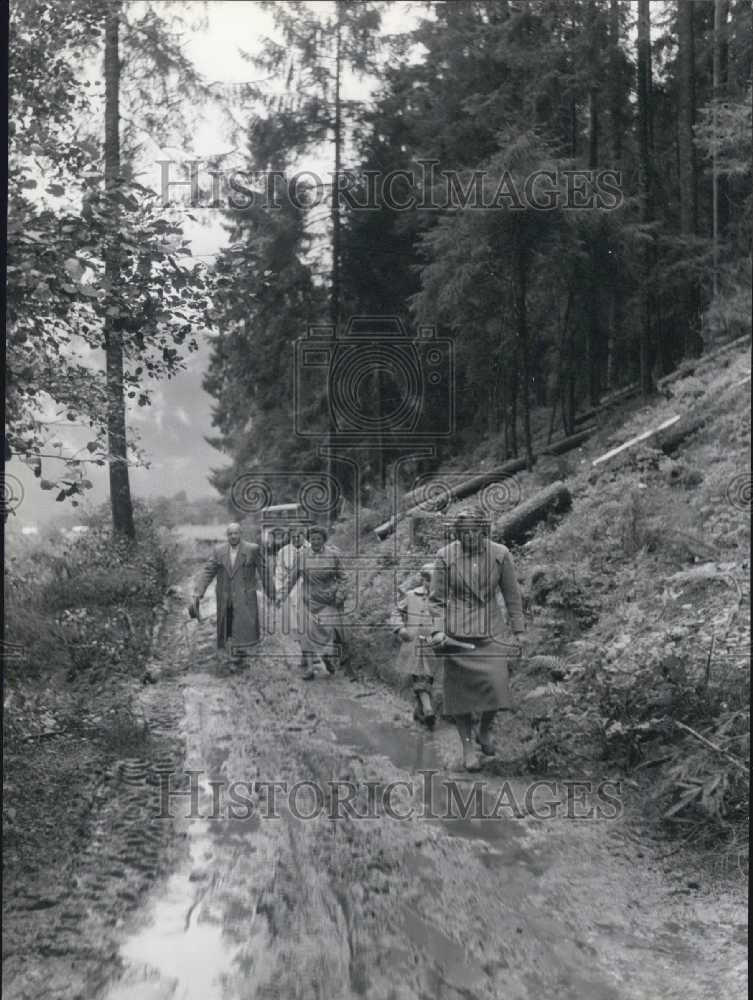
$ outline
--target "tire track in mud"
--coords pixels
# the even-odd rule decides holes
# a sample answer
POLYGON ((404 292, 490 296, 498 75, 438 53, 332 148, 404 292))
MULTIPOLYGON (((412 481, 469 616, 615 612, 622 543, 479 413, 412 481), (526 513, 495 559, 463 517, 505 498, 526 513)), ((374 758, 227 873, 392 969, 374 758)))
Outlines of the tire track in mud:
MULTIPOLYGON (((4 952, 3 993, 13 1000, 88 1000, 106 984, 118 962, 118 942, 124 918, 136 908, 170 858, 173 849, 172 829, 153 812, 152 803, 160 769, 182 767, 181 751, 177 733, 183 714, 179 690, 166 672, 163 689, 143 688, 135 679, 130 690, 136 710, 148 736, 140 756, 124 757, 107 766, 96 764, 85 778, 89 785, 87 818, 80 834, 80 849, 63 870, 48 872, 48 891, 41 904, 37 896, 14 898, 4 906, 4 916, 13 926, 13 939, 24 935, 24 946, 11 954, 4 952)), ((157 636, 171 635, 180 616, 172 602, 154 630, 157 636)), ((122 698, 125 687, 113 689, 122 698)))
MULTIPOLYGON (((407 705, 387 690, 338 677, 303 683, 293 669, 298 658, 286 639, 268 635, 248 671, 229 676, 216 661, 212 619, 189 626, 179 593, 170 603, 150 670, 155 683, 142 689, 137 702, 152 735, 149 754, 122 760, 95 784, 89 841, 66 878, 66 888, 28 914, 29 933, 39 939, 27 956, 10 956, 3 976, 11 999, 189 1000, 193 998, 422 1000, 428 998, 627 1000, 724 1000, 741 995, 746 969, 744 904, 729 895, 696 894, 654 860, 654 845, 635 841, 626 822, 544 821, 525 815, 494 820, 397 819, 379 803, 374 818, 358 819, 338 810, 332 782, 349 781, 359 789, 355 804, 362 808, 374 783, 413 782, 414 795, 398 785, 392 804, 399 809, 422 802, 426 767, 454 779, 464 796, 475 787, 469 776, 455 772, 455 735, 445 726, 430 736, 416 729, 407 705), (216 808, 216 796, 232 781, 314 782, 325 789, 325 809, 312 820, 298 819, 282 796, 276 819, 267 818, 269 802, 254 790, 250 815, 231 818, 216 808), (160 817, 167 775, 173 779, 175 817, 160 817), (193 788, 184 771, 196 771, 193 788)), ((488 795, 497 795, 501 779, 486 774, 488 795)), ((524 799, 524 781, 510 780, 517 801, 524 799)))
MULTIPOLYGON (((529 816, 488 820, 397 819, 379 805, 373 818, 357 818, 339 810, 334 782, 350 781, 358 790, 355 802, 363 807, 370 783, 413 782, 413 789, 397 787, 393 805, 403 809, 422 797, 423 769, 435 767, 454 779, 466 795, 474 788, 467 775, 454 773, 455 735, 445 726, 431 736, 416 731, 406 705, 390 692, 338 677, 304 683, 293 669, 298 657, 286 639, 269 635, 246 671, 230 676, 217 666, 211 617, 189 631, 175 614, 162 640, 164 660, 179 663, 179 679, 163 678, 149 693, 156 703, 179 685, 184 708, 185 769, 198 772, 192 819, 190 795, 175 798, 184 808, 174 821, 177 864, 128 926, 119 951, 123 971, 99 994, 106 1000, 243 998, 417 1000, 429 997, 584 1000, 700 1000, 738 996, 745 978, 744 905, 730 896, 692 897, 652 860, 653 847, 632 844, 621 821, 542 820, 529 816), (325 808, 311 819, 299 819, 303 803, 280 798, 277 818, 268 818, 270 800, 254 788, 250 816, 232 818, 219 800, 232 782, 316 782, 323 790, 325 808)), ((510 780, 517 801, 524 801, 524 781, 510 780)), ((497 795, 503 782, 490 775, 486 794, 497 795)))

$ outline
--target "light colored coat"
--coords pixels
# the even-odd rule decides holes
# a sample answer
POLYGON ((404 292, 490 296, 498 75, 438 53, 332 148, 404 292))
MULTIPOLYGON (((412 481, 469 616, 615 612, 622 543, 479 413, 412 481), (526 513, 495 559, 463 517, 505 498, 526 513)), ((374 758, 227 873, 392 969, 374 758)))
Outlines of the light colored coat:
POLYGON ((511 630, 518 635, 525 630, 521 595, 511 555, 506 546, 489 541, 475 554, 465 553, 457 540, 439 550, 434 560, 435 566, 432 578, 430 602, 438 616, 438 628, 457 638, 470 637, 500 637, 509 630, 496 597, 499 591, 503 596, 511 630))
POLYGON ((275 564, 275 582, 277 594, 283 596, 288 594, 288 598, 282 605, 281 624, 283 634, 287 635, 293 632, 301 634, 305 628, 305 620, 301 593, 302 587, 297 585, 288 593, 288 589, 292 576, 305 558, 305 553, 310 550, 310 544, 304 540, 298 548, 291 542, 282 547, 277 554, 275 564))
POLYGON ((401 673, 409 675, 434 675, 435 658, 426 641, 422 638, 430 635, 433 628, 433 618, 428 602, 428 589, 421 586, 406 591, 398 602, 396 612, 393 616, 393 623, 397 634, 403 627, 412 634, 409 640, 401 640, 400 648, 397 660, 397 668, 401 673))

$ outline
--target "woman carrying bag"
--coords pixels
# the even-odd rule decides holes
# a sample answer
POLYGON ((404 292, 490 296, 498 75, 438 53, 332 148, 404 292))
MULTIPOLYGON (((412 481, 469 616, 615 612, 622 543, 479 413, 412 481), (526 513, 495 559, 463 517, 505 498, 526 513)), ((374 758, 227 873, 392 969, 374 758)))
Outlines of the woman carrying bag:
POLYGON ((472 717, 475 712, 481 715, 479 739, 483 753, 491 756, 497 752, 489 734, 497 711, 511 708, 508 661, 522 657, 522 637, 525 629, 520 591, 511 554, 506 547, 489 540, 490 520, 478 509, 466 509, 452 522, 456 539, 440 549, 435 558, 429 601, 433 611, 434 623, 431 641, 434 650, 444 661, 444 713, 454 718, 462 743, 464 767, 469 771, 478 771, 482 764, 473 742, 472 717), (503 596, 514 641, 510 636, 496 597, 498 588, 503 596))

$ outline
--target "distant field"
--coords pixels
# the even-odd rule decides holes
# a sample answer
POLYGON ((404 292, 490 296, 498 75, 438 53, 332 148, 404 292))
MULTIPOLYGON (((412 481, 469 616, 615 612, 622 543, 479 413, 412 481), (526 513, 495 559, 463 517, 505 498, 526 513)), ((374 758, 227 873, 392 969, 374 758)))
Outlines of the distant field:
POLYGON ((215 525, 195 524, 184 524, 176 526, 174 530, 182 537, 188 540, 205 541, 221 541, 225 539, 226 526, 222 524, 215 525))

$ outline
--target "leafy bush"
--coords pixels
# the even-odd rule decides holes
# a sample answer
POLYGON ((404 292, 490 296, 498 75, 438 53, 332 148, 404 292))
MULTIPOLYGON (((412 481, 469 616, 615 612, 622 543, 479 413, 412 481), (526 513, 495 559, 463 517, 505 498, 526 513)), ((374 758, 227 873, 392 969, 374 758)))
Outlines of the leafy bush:
POLYGON ((30 552, 25 560, 15 559, 8 569, 5 582, 6 648, 18 654, 7 658, 6 677, 11 680, 53 673, 57 668, 70 674, 98 666, 109 669, 121 663, 134 670, 142 663, 148 647, 152 608, 161 598, 168 580, 168 566, 165 548, 146 508, 137 507, 137 541, 113 537, 104 513, 91 519, 89 532, 71 541, 62 537, 54 547, 47 543, 30 552))

